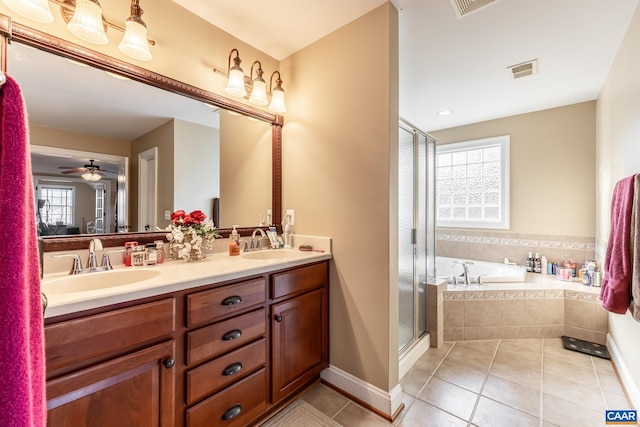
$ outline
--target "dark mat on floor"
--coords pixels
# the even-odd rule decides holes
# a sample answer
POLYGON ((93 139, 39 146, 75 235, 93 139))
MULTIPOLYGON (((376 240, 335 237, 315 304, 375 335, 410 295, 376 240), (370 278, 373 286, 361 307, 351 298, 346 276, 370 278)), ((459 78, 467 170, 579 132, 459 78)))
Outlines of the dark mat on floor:
POLYGON ((566 336, 562 336, 563 343, 565 348, 571 350, 579 352, 606 359, 610 359, 610 355, 605 345, 603 345, 586 341, 566 336))

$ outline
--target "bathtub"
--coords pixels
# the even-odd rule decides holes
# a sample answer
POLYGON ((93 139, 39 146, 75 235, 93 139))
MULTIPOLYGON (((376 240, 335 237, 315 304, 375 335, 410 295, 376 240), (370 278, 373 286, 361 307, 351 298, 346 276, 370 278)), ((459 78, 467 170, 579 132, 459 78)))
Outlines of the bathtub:
POLYGON ((454 264, 457 261, 467 262, 470 281, 476 284, 480 276, 482 283, 524 282, 527 274, 526 267, 522 266, 508 265, 481 261, 469 260, 459 258, 439 257, 436 257, 436 277, 451 280, 453 276, 458 276, 456 280, 460 283, 462 280, 463 266, 454 264))

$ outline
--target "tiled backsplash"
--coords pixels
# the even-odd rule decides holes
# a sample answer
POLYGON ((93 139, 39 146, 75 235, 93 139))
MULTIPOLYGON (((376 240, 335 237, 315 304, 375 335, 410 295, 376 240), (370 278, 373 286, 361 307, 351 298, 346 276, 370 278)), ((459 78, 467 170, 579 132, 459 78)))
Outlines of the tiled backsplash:
POLYGON ((506 257, 520 265, 525 264, 528 252, 538 252, 540 256, 544 256, 551 262, 560 262, 567 259, 574 260, 580 265, 585 261, 596 259, 595 237, 546 235, 502 232, 498 231, 484 231, 464 230, 449 228, 437 228, 436 235, 436 254, 441 256, 502 263, 506 257))

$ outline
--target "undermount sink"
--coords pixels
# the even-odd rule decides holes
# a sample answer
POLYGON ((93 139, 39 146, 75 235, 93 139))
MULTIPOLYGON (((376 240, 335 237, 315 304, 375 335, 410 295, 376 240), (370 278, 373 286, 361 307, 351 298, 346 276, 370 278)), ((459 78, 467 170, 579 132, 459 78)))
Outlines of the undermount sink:
POLYGON ((161 272, 157 270, 147 269, 127 269, 125 270, 114 270, 73 275, 66 276, 61 278, 43 282, 43 292, 48 295, 91 291, 109 288, 139 282, 157 277, 161 272))
POLYGON ((276 249, 268 249, 259 251, 242 253, 244 254, 240 255, 244 258, 251 259, 265 260, 282 259, 290 258, 300 254, 300 250, 276 249))

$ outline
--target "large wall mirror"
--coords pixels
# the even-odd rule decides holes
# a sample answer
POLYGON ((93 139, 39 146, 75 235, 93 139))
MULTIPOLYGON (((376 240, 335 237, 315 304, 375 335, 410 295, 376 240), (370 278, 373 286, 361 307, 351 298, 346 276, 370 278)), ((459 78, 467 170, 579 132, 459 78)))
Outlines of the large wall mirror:
POLYGON ((216 95, 80 47, 54 37, 14 24, 11 32, 13 41, 6 50, 7 70, 21 86, 29 114, 30 138, 39 230, 45 242, 45 251, 83 248, 87 240, 97 234, 111 247, 131 238, 125 234, 135 232, 137 240, 158 238, 156 229, 168 226, 167 214, 177 209, 191 210, 200 209, 213 219, 224 235, 233 224, 239 224, 242 229, 252 230, 270 215, 276 224, 281 212, 280 154, 282 117, 216 95))

